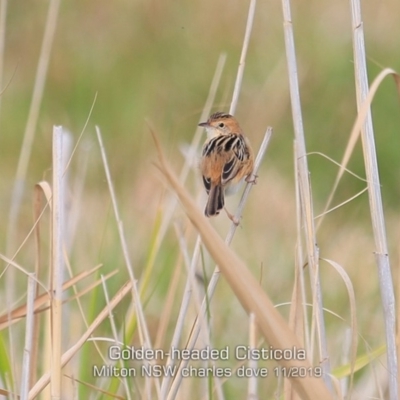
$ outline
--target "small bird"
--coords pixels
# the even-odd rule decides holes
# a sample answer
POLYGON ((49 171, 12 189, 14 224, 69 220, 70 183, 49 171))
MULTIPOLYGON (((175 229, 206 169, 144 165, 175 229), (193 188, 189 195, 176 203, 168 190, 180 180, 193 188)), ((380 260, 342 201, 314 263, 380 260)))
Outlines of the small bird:
MULTIPOLYGON (((238 122, 232 115, 222 112, 216 112, 210 116, 207 122, 200 123, 199 126, 204 127, 207 131, 208 137, 203 147, 200 168, 202 175, 205 188, 209 196, 205 209, 205 215, 209 217, 217 215, 224 206, 224 196, 232 194, 236 192, 245 178, 247 182, 255 182, 255 178, 251 178, 254 165, 254 156, 253 151, 247 138, 244 134, 238 122)), ((235 222, 234 217, 225 209, 228 216, 231 220, 235 222)))

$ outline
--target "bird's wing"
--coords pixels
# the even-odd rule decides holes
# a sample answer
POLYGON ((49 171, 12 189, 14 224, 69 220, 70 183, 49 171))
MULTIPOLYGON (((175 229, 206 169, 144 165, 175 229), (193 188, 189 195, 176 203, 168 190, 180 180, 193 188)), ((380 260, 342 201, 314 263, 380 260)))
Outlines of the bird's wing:
POLYGON ((228 156, 223 168, 221 179, 222 184, 224 185, 236 177, 240 169, 241 169, 242 163, 245 157, 245 153, 244 151, 245 147, 244 138, 240 135, 230 135, 225 142, 224 149, 228 156))

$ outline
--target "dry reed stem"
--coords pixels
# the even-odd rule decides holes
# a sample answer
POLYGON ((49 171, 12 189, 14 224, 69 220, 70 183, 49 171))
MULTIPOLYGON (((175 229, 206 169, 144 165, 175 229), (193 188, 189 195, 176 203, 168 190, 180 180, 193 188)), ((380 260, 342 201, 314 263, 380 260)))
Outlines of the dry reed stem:
MULTIPOLYGON (((384 315, 387 351, 389 398, 393 400, 398 400, 398 364, 396 348, 396 323, 395 318, 396 314, 394 290, 389 261, 387 240, 380 185, 373 128, 370 107, 368 107, 365 121, 361 129, 361 134, 366 175, 368 182, 368 190, 372 225, 376 249, 375 255, 378 266, 378 272, 384 315)), ((357 103, 358 110, 360 109, 368 95, 368 82, 363 27, 360 2, 356 0, 350 0, 351 8, 353 45, 357 103)))
POLYGON ((30 380, 31 372, 30 373, 32 351, 34 334, 34 303, 36 288, 36 279, 31 279, 34 278, 34 274, 31 274, 28 279, 27 298, 27 313, 25 335, 24 356, 23 354, 22 368, 21 385, 20 396, 21 400, 27 400, 29 391, 30 384, 30 380))
MULTIPOLYGON (((132 290, 133 306, 136 313, 138 324, 138 331, 141 344, 144 348, 152 348, 150 337, 142 305, 136 279, 134 275, 134 271, 130 261, 127 243, 123 227, 123 223, 120 217, 117 202, 106 155, 99 127, 96 126, 96 132, 98 140, 107 181, 111 198, 120 241, 125 262, 132 285, 132 290)), ((154 380, 158 392, 159 390, 159 380, 154 380)))
POLYGON ((313 207, 305 141, 300 99, 296 57, 292 22, 291 17, 290 0, 282 0, 285 43, 288 71, 292 116, 294 126, 295 140, 295 152, 297 159, 297 163, 299 179, 299 195, 301 206, 302 226, 304 226, 308 263, 310 273, 311 285, 313 296, 313 315, 312 326, 316 325, 318 339, 320 364, 324 371, 324 377, 325 383, 329 386, 330 363, 327 348, 322 298, 319 275, 319 257, 315 232, 313 207))
MULTIPOLYGON (((397 278, 396 287, 397 290, 396 295, 397 304, 400 304, 400 274, 397 274, 397 278)), ((397 322, 397 332, 400 332, 400 310, 398 307, 397 309, 397 314, 396 312, 397 322)), ((397 346, 397 358, 400 359, 400 346, 397 346)), ((400 370, 398 367, 398 374, 397 379, 399 383, 400 381, 400 370)), ((398 254, 397 260, 398 259, 400 259, 399 255, 400 249, 399 247, 397 252, 398 254)), ((400 392, 399 394, 399 398, 400 396, 400 392)))
POLYGON ((63 168, 63 134, 62 127, 53 127, 53 161, 52 165, 53 169, 52 215, 51 232, 51 332, 49 336, 51 339, 51 397, 56 400, 61 398, 61 365, 62 343, 62 335, 63 331, 62 324, 62 293, 63 269, 63 254, 62 250, 64 233, 65 229, 64 224, 64 201, 63 168))
MULTIPOLYGON (((258 349, 257 342, 257 327, 254 313, 250 313, 249 318, 249 345, 250 349, 258 349)), ((248 383, 247 400, 258 400, 257 389, 257 379, 256 374, 252 374, 252 376, 248 379, 248 383)), ((248 367, 255 371, 257 370, 257 360, 250 358, 248 361, 248 367)))
MULTIPOLYGON (((289 325, 301 344, 308 349, 310 348, 310 341, 308 329, 304 329, 308 326, 308 314, 306 309, 307 303, 304 273, 303 262, 304 258, 302 249, 303 249, 301 241, 302 236, 301 233, 302 228, 301 216, 300 191, 298 180, 298 174, 295 172, 298 171, 296 152, 294 150, 294 167, 296 210, 296 234, 297 240, 295 248, 295 265, 294 282, 289 315, 289 325)), ((284 378, 283 387, 283 394, 285 399, 292 400, 296 400, 301 399, 294 390, 289 380, 284 378)))
MULTIPOLYGON (((189 218, 200 234, 204 244, 244 308, 249 314, 254 313, 260 330, 270 345, 275 348, 285 349, 294 347, 301 348, 301 344, 291 330, 287 323, 276 309, 271 301, 246 266, 228 246, 214 229, 199 209, 186 190, 181 184, 166 160, 158 139, 154 137, 159 155, 159 168, 178 196, 189 218)), ((298 393, 306 400, 322 399, 327 400, 332 399, 330 392, 320 379, 308 376, 304 378, 291 378, 292 383, 298 393)), ((295 366, 299 367, 310 368, 311 366, 307 360, 280 360, 279 363, 288 368, 295 366)), ((173 400, 178 389, 173 385, 168 398, 173 400)))
MULTIPOLYGON (((172 339, 169 348, 177 348, 183 331, 186 315, 189 307, 190 301, 192 294, 192 288, 195 287, 194 281, 195 281, 194 277, 195 269, 199 258, 201 243, 201 239, 198 235, 196 242, 192 258, 189 267, 187 271, 187 277, 184 290, 179 312, 176 323, 172 339)), ((161 399, 165 399, 167 395, 169 384, 172 378, 168 375, 164 377, 161 388, 161 399)), ((175 364, 171 356, 169 356, 166 363, 167 367, 175 364)))
MULTIPOLYGON (((119 343, 121 342, 118 337, 117 327, 116 326, 114 318, 114 315, 110 306, 110 300, 105 279, 104 278, 102 274, 101 278, 104 296, 105 296, 106 306, 108 309, 108 317, 111 328, 112 335, 114 338, 115 343, 119 343)), ((128 383, 126 379, 122 379, 122 380, 127 398, 129 400, 131 399, 131 394, 129 388, 128 383)))
POLYGON ((256 4, 256 0, 251 0, 250 3, 244 38, 242 48, 239 64, 236 80, 230 108, 229 113, 233 115, 235 114, 241 88, 244 71, 247 52, 248 47, 251 35, 254 18, 256 4))
MULTIPOLYGON (((304 269, 304 261, 305 257, 303 252, 302 233, 302 222, 301 201, 298 171, 298 160, 296 156, 296 150, 293 151, 294 161, 295 198, 296 200, 296 234, 295 271, 295 286, 294 291, 299 292, 295 297, 300 301, 293 304, 294 310, 291 310, 291 315, 293 312, 293 328, 301 342, 304 344, 307 349, 311 349, 311 341, 309 333, 309 329, 304 329, 309 327, 308 314, 306 307, 307 303, 304 269), (303 307, 300 309, 299 305, 303 307)), ((294 150, 295 148, 295 142, 294 144, 294 150)))
MULTIPOLYGON (((190 258, 188 249, 181 233, 179 236, 179 242, 181 245, 181 250, 184 255, 184 258, 187 271, 187 276, 182 303, 181 311, 179 315, 178 322, 176 325, 177 337, 174 334, 174 339, 171 343, 171 348, 177 348, 183 330, 190 299, 193 298, 194 307, 199 319, 201 317, 201 323, 203 328, 202 333, 202 340, 205 345, 211 347, 210 334, 209 336, 210 328, 208 318, 200 312, 202 295, 199 291, 199 282, 196 276, 196 267, 200 258, 201 246, 201 240, 200 236, 197 237, 192 259, 190 258)), ((215 377, 217 382, 219 378, 215 377)))
MULTIPOLYGON (((0 3, 0 91, 3 91, 4 66, 4 62, 5 56, 4 58, 5 40, 6 24, 7 4, 7 0, 1 0, 0 3)), ((1 92, 0 94, 0 116, 1 114, 1 109, 2 99, 1 92)))
MULTIPOLYGON (((51 211, 51 201, 52 191, 48 182, 42 181, 35 185, 33 193, 33 215, 34 221, 33 228, 35 244, 35 271, 36 277, 40 278, 42 274, 41 271, 43 265, 41 249, 41 239, 40 220, 48 205, 51 211), (46 201, 45 206, 42 206, 42 198, 44 194, 46 201)), ((37 378, 38 369, 40 334, 40 320, 41 317, 38 312, 35 316, 34 327, 34 334, 31 358, 31 366, 30 387, 33 385, 37 378)), ((37 283, 35 297, 38 298, 40 293, 40 288, 37 283)))
MULTIPOLYGON (((195 280, 195 269, 199 259, 201 246, 201 239, 199 235, 196 240, 195 246, 189 267, 187 271, 187 277, 179 313, 175 327, 173 337, 170 344, 170 348, 177 348, 182 335, 186 316, 192 294, 193 287, 196 287, 195 280)), ((169 385, 169 383, 173 377, 165 376, 162 383, 161 399, 166 398, 169 385)), ((207 320, 201 313, 201 315, 203 326, 208 327, 207 320)), ((170 356, 167 360, 166 366, 175 364, 173 360, 170 356)))

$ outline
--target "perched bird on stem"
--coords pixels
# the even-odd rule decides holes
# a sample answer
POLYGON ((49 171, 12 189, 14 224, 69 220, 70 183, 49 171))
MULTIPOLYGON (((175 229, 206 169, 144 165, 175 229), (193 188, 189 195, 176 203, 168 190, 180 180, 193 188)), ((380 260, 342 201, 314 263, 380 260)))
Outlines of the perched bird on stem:
MULTIPOLYGON (((255 178, 251 178, 254 161, 254 155, 249 142, 238 122, 232 115, 222 112, 218 112, 211 115, 207 121, 199 124, 207 130, 208 137, 203 147, 200 168, 202 175, 205 188, 209 196, 205 209, 205 215, 209 217, 217 215, 224 206, 224 196, 232 194, 237 191, 244 180, 248 182, 255 182, 255 178)), ((233 222, 237 223, 232 215, 225 209, 228 216, 233 222)))

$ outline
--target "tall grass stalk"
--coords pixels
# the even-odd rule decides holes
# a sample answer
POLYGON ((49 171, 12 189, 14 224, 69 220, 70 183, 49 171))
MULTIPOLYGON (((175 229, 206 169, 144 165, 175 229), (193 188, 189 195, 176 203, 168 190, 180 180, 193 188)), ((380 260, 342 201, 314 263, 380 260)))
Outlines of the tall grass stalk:
POLYGON ((51 395, 53 399, 61 399, 61 364, 62 342, 63 331, 62 324, 62 293, 63 271, 63 252, 62 252, 65 228, 64 223, 64 203, 65 205, 63 178, 63 134, 62 127, 58 126, 53 128, 53 181, 52 204, 51 255, 51 335, 51 395))
MULTIPOLYGON (((109 306, 110 304, 110 299, 107 287, 106 282, 103 276, 101 276, 102 285, 108 310, 108 317, 110 324, 113 338, 115 343, 119 343, 121 342, 119 337, 117 328, 112 310, 113 309, 109 306)), ((124 385, 125 393, 127 397, 128 400, 131 400, 131 392, 128 384, 128 380, 124 379, 123 378, 122 383, 124 385)), ((150 398, 148 392, 146 397, 150 398)))
POLYGON ((143 311, 140 306, 141 304, 137 287, 137 280, 135 276, 133 267, 130 260, 127 243, 123 227, 123 223, 120 217, 119 210, 116 197, 113 183, 103 142, 99 127, 96 126, 96 132, 104 168, 112 203, 113 209, 123 253, 124 259, 127 269, 128 274, 133 286, 133 293, 132 293, 135 304, 137 314, 142 326, 144 337, 144 345, 149 348, 150 341, 147 326, 145 322, 143 311))
MULTIPOLYGON (((306 245, 308 263, 311 281, 311 287, 313 295, 313 325, 315 321, 318 338, 320 364, 324 371, 324 381, 330 386, 329 378, 330 368, 329 357, 327 347, 319 273, 319 257, 314 222, 314 216, 307 158, 300 98, 295 47, 290 5, 290 0, 282 0, 285 43, 289 80, 290 95, 295 137, 295 152, 297 160, 299 191, 299 196, 301 207, 301 224, 304 228, 304 233, 306 245)), ((299 239, 297 243, 302 243, 299 239)))
MULTIPOLYGON (((361 129, 361 133, 366 175, 368 183, 368 190, 372 225, 376 249, 375 253, 378 266, 378 273, 382 300, 385 318, 389 388, 389 400, 398 400, 398 384, 397 380, 398 370, 396 343, 395 301, 393 284, 390 267, 385 226, 376 153, 371 111, 368 109, 365 121, 361 129)), ((354 58, 357 104, 359 110, 368 95, 368 83, 363 25, 359 0, 350 0, 351 10, 354 58)))
MULTIPOLYGON (((309 326, 307 307, 307 302, 304 267, 303 268, 304 260, 302 237, 302 220, 301 201, 299 180, 298 167, 298 160, 294 142, 293 150, 294 162, 295 197, 296 203, 296 233, 295 260, 294 264, 295 268, 293 290, 291 300, 289 319, 289 325, 299 340, 307 349, 311 349, 309 330, 304 328, 309 326)), ((299 396, 294 390, 289 380, 284 378, 283 386, 283 390, 288 399, 294 400, 298 400, 299 396)), ((278 387, 281 387, 279 380, 278 387)))
POLYGON ((256 4, 256 0, 251 0, 249 9, 248 16, 242 49, 239 64, 236 80, 230 108, 230 114, 234 115, 236 110, 237 105, 240 93, 244 71, 247 52, 252 30, 255 12, 256 4))
MULTIPOLYGON (((256 323, 255 316, 252 312, 249 316, 249 347, 252 349, 257 349, 257 328, 256 323)), ((248 383, 247 400, 258 400, 257 389, 257 378, 255 374, 248 379, 248 383)), ((253 359, 248 359, 248 367, 255 371, 257 370, 257 360, 253 359)))
POLYGON ((0 3, 0 116, 1 114, 1 109, 2 99, 1 92, 5 89, 3 88, 4 72, 4 61, 5 57, 4 56, 5 42, 6 22, 7 6, 8 0, 1 0, 0 3))
MULTIPOLYGON (((108 165, 108 163, 101 135, 100 129, 96 126, 96 132, 100 148, 103 163, 113 207, 114 214, 117 225, 119 236, 125 263, 126 265, 128 274, 132 283, 132 293, 133 305, 138 323, 139 335, 141 341, 141 345, 145 348, 152 348, 149 332, 143 309, 136 278, 135 279, 134 270, 130 260, 127 242, 125 236, 123 225, 123 222, 120 217, 115 192, 108 165)), ((160 391, 159 380, 153 379, 158 394, 160 391)), ((148 392, 150 390, 148 384, 150 379, 146 377, 146 387, 148 392)))
POLYGON ((36 288, 36 284, 35 273, 29 275, 28 281, 27 296, 27 312, 26 317, 25 340, 23 359, 22 366, 21 385, 20 396, 21 400, 27 400, 28 398, 30 379, 31 373, 30 375, 31 358, 33 345, 34 329, 34 303, 36 288))

